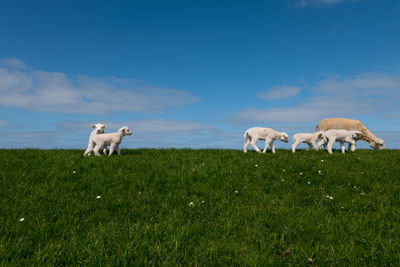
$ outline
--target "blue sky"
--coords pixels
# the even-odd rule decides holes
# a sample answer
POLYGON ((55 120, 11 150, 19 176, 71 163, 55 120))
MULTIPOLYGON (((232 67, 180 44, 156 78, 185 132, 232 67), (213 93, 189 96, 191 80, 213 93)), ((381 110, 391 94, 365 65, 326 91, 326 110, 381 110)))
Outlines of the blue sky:
MULTIPOLYGON (((298 132, 312 132, 319 119, 330 117, 347 117, 361 120, 374 134, 384 139, 388 148, 400 148, 400 17, 400 2, 395 0, 322 0, 202 1, 0 1, 0 148, 86 148, 91 124, 101 122, 108 126, 107 132, 117 131, 120 126, 128 125, 134 133, 123 141, 122 146, 127 148, 150 147, 228 148, 241 149, 243 144, 242 133, 251 126, 269 127, 292 134, 298 132)), ((287 148, 290 144, 277 143, 277 147, 287 148)))

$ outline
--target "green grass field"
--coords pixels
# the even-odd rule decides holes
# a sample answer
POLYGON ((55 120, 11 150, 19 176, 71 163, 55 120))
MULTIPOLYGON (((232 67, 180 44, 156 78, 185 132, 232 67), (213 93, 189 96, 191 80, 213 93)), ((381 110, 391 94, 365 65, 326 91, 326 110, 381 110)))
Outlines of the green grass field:
POLYGON ((83 158, 83 150, 0 150, 0 261, 2 265, 126 265, 212 266, 234 265, 257 266, 293 265, 342 266, 346 265, 367 266, 400 266, 400 150, 377 151, 358 150, 354 153, 328 155, 327 151, 299 151, 294 154, 285 150, 277 150, 276 154, 258 154, 252 151, 247 154, 233 150, 163 150, 141 149, 137 150, 122 150, 122 156, 83 158))

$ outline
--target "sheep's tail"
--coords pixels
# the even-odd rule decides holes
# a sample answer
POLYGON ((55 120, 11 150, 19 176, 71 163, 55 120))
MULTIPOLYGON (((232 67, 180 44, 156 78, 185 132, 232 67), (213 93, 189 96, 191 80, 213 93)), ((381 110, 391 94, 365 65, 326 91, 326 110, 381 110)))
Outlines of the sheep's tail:
POLYGON ((243 138, 246 139, 247 139, 248 135, 248 130, 244 133, 243 138))

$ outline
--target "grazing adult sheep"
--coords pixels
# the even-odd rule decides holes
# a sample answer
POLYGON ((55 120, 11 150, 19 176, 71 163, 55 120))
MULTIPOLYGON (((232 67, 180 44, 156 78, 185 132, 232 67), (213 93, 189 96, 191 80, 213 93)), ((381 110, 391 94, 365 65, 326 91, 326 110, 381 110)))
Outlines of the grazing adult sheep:
POLYGON ((361 132, 360 140, 370 143, 371 148, 376 149, 385 149, 385 145, 383 140, 377 137, 370 132, 360 121, 352 119, 342 118, 328 118, 322 120, 318 122, 315 128, 315 131, 319 130, 320 131, 327 131, 331 129, 338 129, 349 130, 349 131, 353 130, 361 132))
POLYGON ((128 135, 132 135, 132 133, 127 126, 126 126, 119 128, 118 132, 114 133, 103 134, 95 135, 93 138, 94 143, 96 144, 93 150, 96 156, 100 156, 98 150, 107 146, 110 146, 109 156, 113 154, 113 153, 115 149, 120 156, 120 150, 119 146, 124 136, 128 135))
MULTIPOLYGON (((95 146, 95 144, 93 140, 94 136, 99 134, 103 134, 106 127, 107 126, 101 123, 96 123, 98 124, 94 124, 91 126, 93 129, 90 135, 87 149, 86 150, 84 153, 84 156, 89 156, 93 150, 95 146)), ((106 154, 106 148, 104 148, 104 154, 106 154)))
POLYGON ((350 146, 351 144, 351 151, 355 152, 355 146, 356 142, 360 137, 363 134, 359 131, 355 131, 355 130, 350 131, 346 130, 342 130, 332 129, 334 130, 329 130, 324 132, 323 134, 326 139, 328 142, 326 146, 326 148, 330 154, 333 154, 332 149, 333 144, 337 141, 341 142, 340 143, 342 153, 345 153, 345 149, 344 142, 349 143, 350 146))
POLYGON ((286 143, 288 142, 288 135, 284 132, 279 132, 274 130, 270 128, 256 127, 254 127, 249 129, 245 132, 243 137, 245 140, 243 150, 246 154, 247 152, 247 148, 250 143, 254 150, 260 153, 260 149, 256 146, 257 141, 261 139, 261 140, 265 140, 265 146, 262 152, 263 153, 265 153, 269 146, 271 146, 272 153, 275 153, 275 148, 274 141, 276 140, 280 140, 286 143))
POLYGON ((307 143, 309 147, 308 149, 314 148, 312 149, 317 150, 318 150, 318 146, 316 146, 316 142, 322 140, 324 140, 324 136, 323 132, 317 131, 319 132, 311 133, 298 133, 293 136, 293 142, 294 142, 292 146, 292 152, 295 153, 296 148, 299 144, 303 143, 307 143))

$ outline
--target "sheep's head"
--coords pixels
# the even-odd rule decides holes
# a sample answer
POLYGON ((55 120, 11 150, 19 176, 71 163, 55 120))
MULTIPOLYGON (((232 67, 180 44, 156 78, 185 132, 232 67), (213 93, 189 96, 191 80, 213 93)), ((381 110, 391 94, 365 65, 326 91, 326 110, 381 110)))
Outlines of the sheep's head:
POLYGON ((98 131, 95 133, 99 134, 104 133, 104 131, 106 127, 107 126, 101 123, 96 123, 98 124, 93 124, 91 127, 96 130, 98 131))
POLYGON ((379 138, 378 137, 375 141, 371 141, 370 144, 371 148, 376 149, 374 150, 378 150, 385 149, 386 148, 383 140, 379 138))
POLYGON ((286 143, 288 142, 288 135, 284 132, 282 132, 281 135, 280 140, 286 143))
POLYGON ((353 135, 352 133, 352 138, 355 140, 359 140, 361 138, 362 132, 358 131, 354 131, 353 135))
POLYGON ((326 137, 324 133, 325 132, 319 131, 314 134, 317 134, 317 138, 316 141, 324 140, 324 142, 327 142, 326 137))
POLYGON ((128 135, 132 135, 132 133, 128 127, 126 126, 122 127, 118 130, 122 133, 123 136, 128 135))

